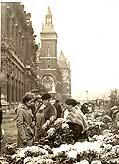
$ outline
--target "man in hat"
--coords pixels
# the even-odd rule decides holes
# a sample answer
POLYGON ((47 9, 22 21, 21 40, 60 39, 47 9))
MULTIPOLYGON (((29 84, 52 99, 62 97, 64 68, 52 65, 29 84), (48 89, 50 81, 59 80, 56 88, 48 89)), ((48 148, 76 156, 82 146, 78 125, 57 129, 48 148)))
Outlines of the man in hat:
POLYGON ((63 113, 62 108, 60 104, 60 101, 58 100, 56 100, 54 104, 55 107, 57 111, 57 118, 61 118, 63 114, 61 113, 63 113))
POLYGON ((45 121, 50 120, 51 117, 54 116, 55 116, 56 119, 57 117, 57 112, 55 106, 51 104, 51 101, 50 103, 52 96, 48 93, 46 93, 42 95, 41 98, 43 103, 45 107, 44 108, 44 113, 45 121))
POLYGON ((52 96, 48 93, 46 93, 41 96, 42 104, 38 110, 36 122, 37 128, 36 141, 40 139, 40 137, 45 136, 45 134, 47 130, 50 126, 55 121, 57 117, 57 112, 55 106, 51 104, 51 100, 52 96))

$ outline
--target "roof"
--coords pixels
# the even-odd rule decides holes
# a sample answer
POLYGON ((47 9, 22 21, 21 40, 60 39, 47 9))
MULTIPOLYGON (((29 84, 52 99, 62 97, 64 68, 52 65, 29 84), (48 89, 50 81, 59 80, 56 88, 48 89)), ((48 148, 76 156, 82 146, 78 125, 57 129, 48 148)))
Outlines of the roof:
POLYGON ((52 15, 49 5, 48 8, 47 15, 52 15))
POLYGON ((61 68, 70 68, 70 65, 67 59, 64 55, 62 51, 61 51, 60 55, 58 59, 58 66, 61 68))

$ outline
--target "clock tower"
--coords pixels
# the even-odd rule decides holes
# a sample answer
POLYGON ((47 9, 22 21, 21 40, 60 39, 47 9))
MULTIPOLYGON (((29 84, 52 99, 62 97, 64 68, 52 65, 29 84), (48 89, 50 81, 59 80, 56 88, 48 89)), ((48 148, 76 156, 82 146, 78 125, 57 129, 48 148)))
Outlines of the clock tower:
POLYGON ((59 58, 57 56, 57 34, 54 30, 53 26, 52 15, 50 8, 48 6, 48 10, 47 13, 45 17, 45 22, 42 26, 42 33, 41 31, 40 36, 41 42, 39 48, 37 52, 37 56, 36 65, 37 70, 38 80, 42 87, 43 85, 47 91, 48 92, 55 98, 60 100, 62 102, 66 101, 64 100, 71 97, 71 88, 70 71, 70 67, 62 51, 59 58))
POLYGON ((52 93, 56 93, 57 75, 57 33, 54 31, 52 21, 52 16, 50 8, 48 6, 48 10, 47 13, 45 17, 45 24, 42 25, 42 32, 40 34, 41 42, 41 46, 39 58, 39 63, 40 61, 39 68, 39 75, 41 79, 40 78, 41 83, 48 91, 48 92, 52 93))

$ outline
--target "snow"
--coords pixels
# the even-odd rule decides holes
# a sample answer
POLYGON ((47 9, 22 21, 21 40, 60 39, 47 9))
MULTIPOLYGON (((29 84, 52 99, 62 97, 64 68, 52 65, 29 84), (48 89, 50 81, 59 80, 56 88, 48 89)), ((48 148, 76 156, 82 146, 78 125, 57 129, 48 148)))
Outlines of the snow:
POLYGON ((74 149, 79 153, 81 153, 85 151, 90 151, 88 150, 93 151, 100 152, 101 150, 100 145, 101 147, 101 142, 97 141, 91 142, 84 141, 86 142, 76 142, 74 145, 74 149))
POLYGON ((102 164, 101 161, 97 160, 93 161, 92 160, 91 164, 102 164))
POLYGON ((75 150, 71 150, 66 153, 69 158, 72 158, 76 159, 77 155, 77 151, 75 150))
POLYGON ((90 163, 86 160, 83 160, 78 163, 80 164, 88 164, 90 163))

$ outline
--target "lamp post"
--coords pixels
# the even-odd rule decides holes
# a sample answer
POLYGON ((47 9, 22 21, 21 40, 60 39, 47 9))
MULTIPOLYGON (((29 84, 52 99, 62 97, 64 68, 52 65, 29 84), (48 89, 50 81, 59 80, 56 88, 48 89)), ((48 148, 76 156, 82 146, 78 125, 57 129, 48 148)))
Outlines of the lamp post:
POLYGON ((86 92, 86 99, 88 103, 88 89, 86 92))

